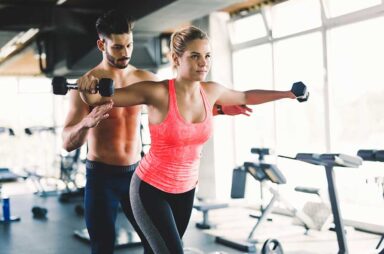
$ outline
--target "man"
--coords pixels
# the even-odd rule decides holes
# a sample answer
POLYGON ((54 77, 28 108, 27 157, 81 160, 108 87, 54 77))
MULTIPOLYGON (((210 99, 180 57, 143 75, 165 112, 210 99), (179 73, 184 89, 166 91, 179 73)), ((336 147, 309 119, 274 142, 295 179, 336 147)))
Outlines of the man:
MULTIPOLYGON (((132 175, 140 159, 141 143, 139 132, 141 108, 137 106, 125 108, 112 108, 112 104, 105 104, 91 108, 82 101, 77 91, 71 90, 70 95, 70 108, 64 125, 63 136, 63 146, 68 152, 80 147, 87 141, 88 149, 86 166, 87 170, 85 192, 85 220, 90 237, 93 254, 108 254, 113 253, 115 237, 115 222, 119 202, 125 214, 140 237, 144 248, 144 253, 153 253, 135 220, 132 213, 129 195, 129 188, 132 175)), ((101 62, 78 80, 79 86, 86 86, 96 82, 100 78, 110 78, 114 80, 115 87, 123 87, 140 81, 151 80, 157 80, 156 76, 149 72, 137 69, 129 64, 133 48, 132 23, 120 13, 116 11, 109 11, 100 17, 96 23, 96 29, 99 36, 97 47, 104 54, 101 62)), ((217 106, 214 113, 224 115, 224 111, 231 115, 242 114, 247 115, 252 110, 244 106, 236 106, 223 108, 217 106)))

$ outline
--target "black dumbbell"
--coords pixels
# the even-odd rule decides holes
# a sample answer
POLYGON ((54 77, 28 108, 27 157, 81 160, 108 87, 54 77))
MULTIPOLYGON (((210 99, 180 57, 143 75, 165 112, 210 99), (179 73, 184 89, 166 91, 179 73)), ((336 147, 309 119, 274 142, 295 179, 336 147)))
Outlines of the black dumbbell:
MULTIPOLYGON (((68 90, 71 89, 76 89, 77 91, 78 87, 77 84, 72 84, 68 83, 65 77, 54 77, 52 80, 53 93, 56 95, 63 95, 67 94, 68 90)), ((114 83, 112 79, 105 78, 101 78, 103 79, 100 79, 98 85, 96 86, 96 90, 101 94, 99 95, 107 97, 114 95, 114 83)))
POLYGON ((76 214, 80 216, 83 216, 85 211, 83 206, 81 205, 76 205, 74 209, 76 214))
POLYGON ((42 207, 36 206, 34 206, 31 211, 32 211, 34 219, 35 218, 42 219, 42 218, 46 218, 46 215, 48 211, 47 209, 42 207))
POLYGON ((306 86, 303 82, 299 81, 301 82, 295 82, 292 86, 291 91, 296 97, 299 102, 303 102, 307 101, 309 97, 309 93, 306 86))

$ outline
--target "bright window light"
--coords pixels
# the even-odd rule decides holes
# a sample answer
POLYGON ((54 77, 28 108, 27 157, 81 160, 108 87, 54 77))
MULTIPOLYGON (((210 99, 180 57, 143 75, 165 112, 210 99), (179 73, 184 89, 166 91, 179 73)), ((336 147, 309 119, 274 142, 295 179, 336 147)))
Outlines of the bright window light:
POLYGON ((159 68, 156 74, 157 76, 160 80, 167 79, 171 79, 175 76, 175 72, 173 70, 171 65, 170 65, 163 67, 159 68))
POLYGON ((360 10, 371 7, 376 5, 380 5, 382 1, 380 0, 322 0, 324 3, 325 8, 327 17, 334 17, 342 15, 360 10))
POLYGON ((383 82, 384 84, 383 68, 384 64, 384 37, 381 30, 384 26, 384 17, 378 18, 333 29, 329 33, 328 39, 329 71, 329 85, 332 92, 330 98, 332 112, 331 110, 332 147, 336 150, 347 151, 354 153, 363 147, 383 147, 384 133, 384 103, 383 99, 384 89, 383 82))
MULTIPOLYGON (((234 88, 241 91, 253 89, 273 89, 272 54, 272 49, 271 44, 265 44, 241 50, 234 52, 233 57, 233 70, 234 88)), ((253 157, 249 150, 254 146, 273 147, 275 143, 273 117, 273 103, 261 104, 254 107, 258 114, 253 114, 248 118, 238 117, 234 119, 235 123, 235 129, 236 163, 239 164, 253 157)))
POLYGON ((267 34, 266 28, 261 14, 256 14, 236 20, 230 23, 230 28, 231 40, 233 44, 240 43, 260 38, 265 37, 267 34))
POLYGON ((302 81, 307 85, 311 95, 307 103, 295 103, 291 101, 282 101, 276 104, 277 112, 277 125, 276 123, 278 145, 277 148, 283 153, 295 153, 303 151, 321 152, 325 151, 326 147, 324 108, 324 90, 323 49, 322 39, 320 31, 309 34, 278 41, 274 46, 275 88, 278 90, 288 90, 291 86, 293 82, 302 81))
POLYGON ((283 2, 272 7, 271 13, 272 19, 272 31, 273 37, 277 38, 315 28, 321 26, 321 20, 320 5, 318 0, 292 0, 290 1, 283 2))

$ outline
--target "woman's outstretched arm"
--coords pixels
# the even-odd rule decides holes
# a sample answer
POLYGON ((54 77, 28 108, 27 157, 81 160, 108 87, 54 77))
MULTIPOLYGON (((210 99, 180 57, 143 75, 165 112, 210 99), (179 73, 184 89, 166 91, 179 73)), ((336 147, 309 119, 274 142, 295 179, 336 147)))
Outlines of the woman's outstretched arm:
MULTIPOLYGON (((245 104, 252 105, 261 104, 282 99, 295 99, 303 97, 308 97, 307 89, 305 85, 301 82, 300 89, 307 94, 297 94, 296 89, 286 90, 288 91, 266 90, 259 90, 259 89, 244 91, 238 91, 230 89, 218 84, 214 83, 213 85, 217 98, 216 103, 224 105, 234 105, 245 104)), ((295 84, 295 89, 297 86, 295 84)))
POLYGON ((96 87, 98 83, 97 78, 89 82, 85 82, 82 84, 78 84, 80 95, 83 101, 89 105, 94 106, 112 102, 115 107, 124 107, 137 105, 144 104, 151 105, 158 86, 155 85, 160 82, 150 81, 144 81, 140 82, 121 88, 115 88, 112 96, 102 96, 96 92, 96 87))

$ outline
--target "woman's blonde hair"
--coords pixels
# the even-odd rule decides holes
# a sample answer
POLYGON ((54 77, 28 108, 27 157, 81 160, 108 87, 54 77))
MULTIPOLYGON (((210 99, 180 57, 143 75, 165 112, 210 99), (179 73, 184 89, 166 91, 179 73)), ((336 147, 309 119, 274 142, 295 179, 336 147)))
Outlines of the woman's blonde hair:
POLYGON ((184 28, 173 33, 171 37, 170 45, 171 53, 175 53, 177 56, 181 57, 185 51, 188 43, 194 40, 199 39, 209 39, 208 35, 200 29, 194 26, 190 26, 185 28, 184 28))

